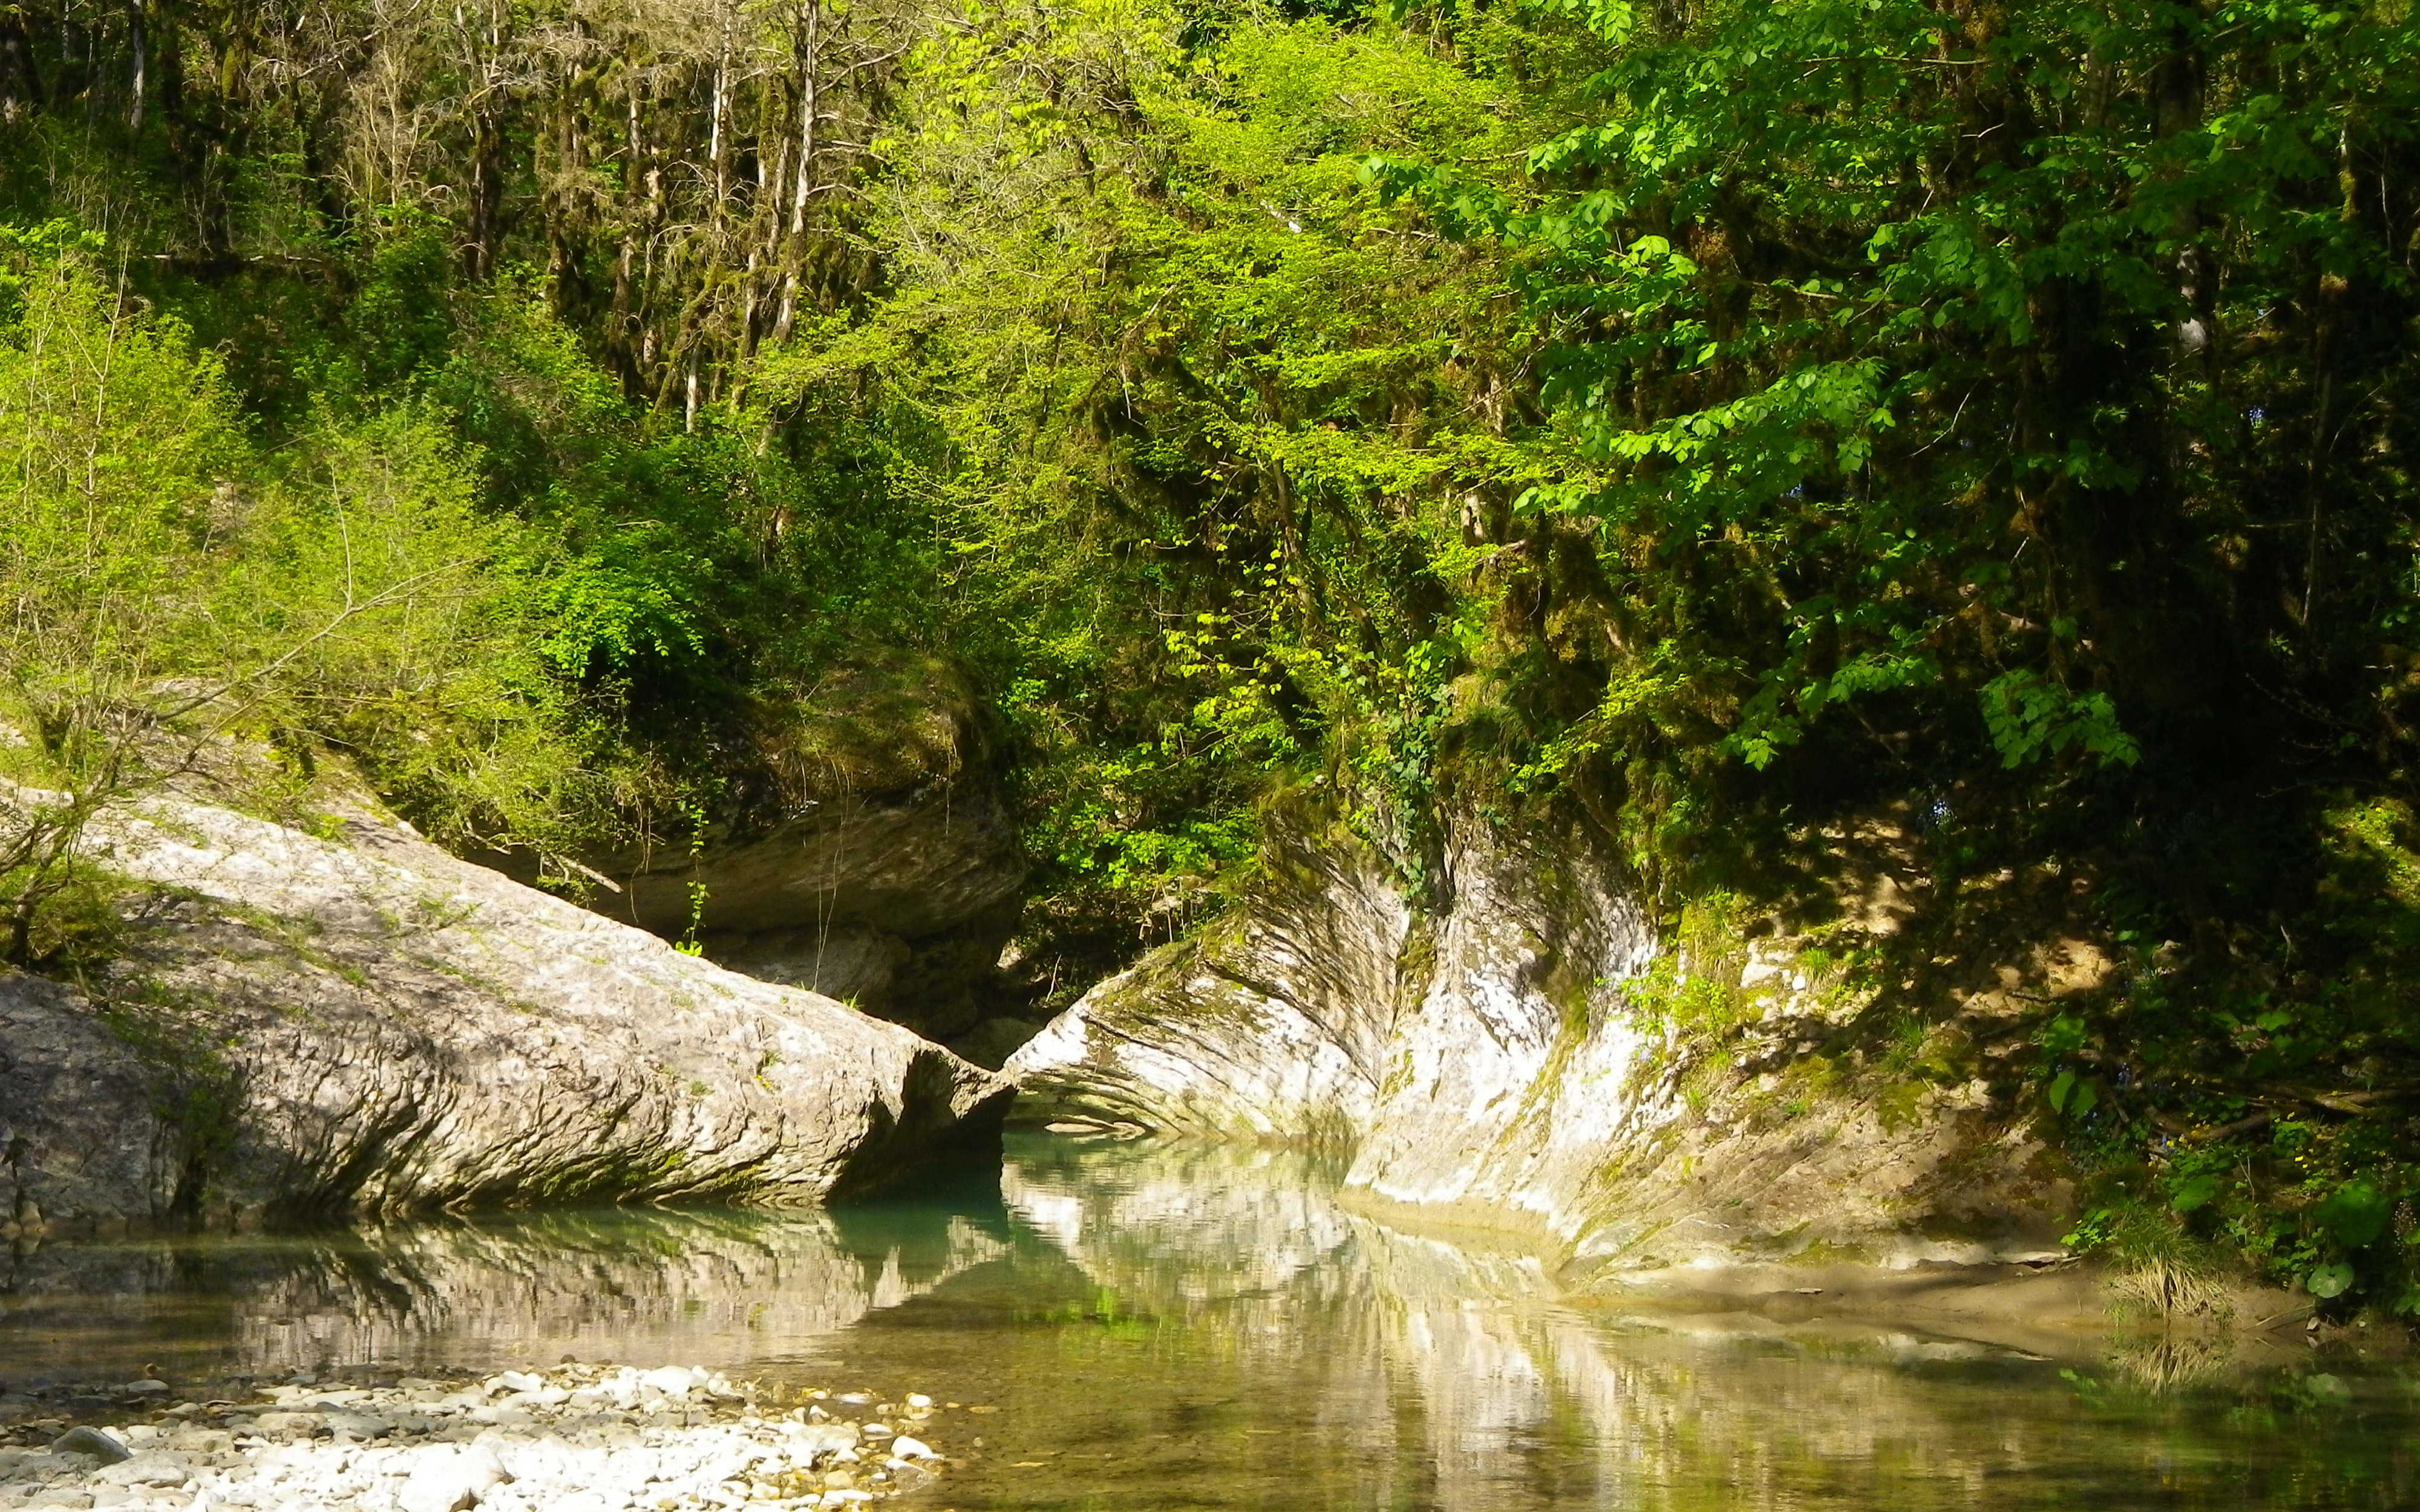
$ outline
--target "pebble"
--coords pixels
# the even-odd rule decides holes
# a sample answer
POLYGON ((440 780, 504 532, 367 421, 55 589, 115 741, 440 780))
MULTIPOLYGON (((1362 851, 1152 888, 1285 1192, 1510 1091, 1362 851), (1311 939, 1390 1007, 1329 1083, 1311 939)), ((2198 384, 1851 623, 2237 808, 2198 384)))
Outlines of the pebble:
MULTIPOLYGON (((551 1372, 506 1371, 481 1378, 406 1377, 391 1385, 344 1387, 297 1376, 279 1385, 182 1393, 166 1381, 101 1389, 133 1420, 73 1427, 39 1447, 8 1444, 8 1435, 33 1433, 42 1418, 31 1412, 0 1416, 0 1512, 39 1508, 186 1512, 693 1512, 713 1508, 852 1506, 927 1486, 942 1459, 928 1444, 882 1425, 785 1405, 708 1369, 566 1365, 551 1372)), ((102 1398, 90 1387, 73 1395, 76 1416, 106 1412, 102 1398)), ((814 1395, 837 1406, 864 1408, 871 1394, 814 1395)), ((908 1393, 908 1408, 929 1412, 930 1397, 908 1393)))
POLYGON ((853 1450, 861 1441, 861 1429, 857 1424, 819 1422, 808 1424, 793 1423, 782 1425, 782 1431, 794 1453, 816 1457, 834 1455, 844 1450, 853 1450))

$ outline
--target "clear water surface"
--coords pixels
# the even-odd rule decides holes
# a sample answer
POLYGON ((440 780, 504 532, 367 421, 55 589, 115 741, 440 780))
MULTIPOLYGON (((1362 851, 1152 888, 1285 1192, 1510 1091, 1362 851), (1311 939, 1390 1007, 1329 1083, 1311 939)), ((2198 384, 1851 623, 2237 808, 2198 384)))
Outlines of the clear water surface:
POLYGON ((1559 1301, 1533 1261, 1398 1231, 1342 1206, 1317 1167, 1281 1155, 1136 1147, 1016 1139, 1000 1180, 828 1213, 589 1212, 526 1215, 330 1234, 44 1245, 0 1255, 0 1381, 295 1373, 340 1367, 503 1366, 580 1360, 709 1365, 783 1387, 923 1391, 951 1402, 929 1435, 958 1461, 939 1486, 898 1505, 953 1509, 1570 1508, 1761 1512, 2420 1506, 2420 1371, 2333 1350, 2251 1351, 2154 1338, 1971 1339, 1864 1320, 1622 1311, 1559 1301))

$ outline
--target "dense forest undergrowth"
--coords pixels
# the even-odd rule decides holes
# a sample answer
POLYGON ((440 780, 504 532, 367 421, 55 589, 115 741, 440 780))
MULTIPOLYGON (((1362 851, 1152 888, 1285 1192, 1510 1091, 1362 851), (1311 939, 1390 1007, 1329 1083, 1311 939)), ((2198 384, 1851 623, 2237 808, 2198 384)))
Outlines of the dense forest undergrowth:
POLYGON ((2 760, 23 784, 0 833, 10 956, 59 971, 105 944, 109 881, 77 860, 81 819, 244 737, 277 756, 260 802, 334 758, 448 845, 520 851, 575 892, 587 856, 644 833, 681 844, 761 765, 758 737, 839 687, 939 656, 972 677, 1037 870, 1019 953, 1069 992, 1216 908, 1251 872, 1262 803, 1315 785, 1421 889, 1436 887, 1440 814, 1585 813, 1678 932, 1718 913, 1821 912, 1827 824, 1889 811, 1913 833, 1933 911, 1860 971, 1911 981, 2012 916, 2096 940, 2120 966, 2102 991, 2041 1007, 2038 1092, 2087 1180, 2078 1243, 2180 1265, 2249 1263, 2342 1306, 2420 1313, 2420 825, 2410 783, 2420 687, 2420 32, 2407 0, 2045 0, 1287 7, 1166 0, 704 0, 27 2, 0 9, 0 355, 2 760))

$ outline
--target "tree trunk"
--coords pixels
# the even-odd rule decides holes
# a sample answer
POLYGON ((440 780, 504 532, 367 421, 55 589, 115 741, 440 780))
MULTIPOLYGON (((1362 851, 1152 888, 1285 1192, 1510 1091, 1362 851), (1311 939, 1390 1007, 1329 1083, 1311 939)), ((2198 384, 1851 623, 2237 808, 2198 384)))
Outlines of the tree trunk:
POLYGON ((794 325, 803 259, 808 202, 812 193, 820 98, 818 74, 821 42, 819 8, 811 2, 804 9, 797 54, 799 66, 799 101, 796 170, 787 233, 783 242, 781 300, 774 325, 773 341, 786 340, 794 325))
POLYGON ((14 128, 28 118, 42 94, 22 11, 12 10, 0 17, 0 124, 14 128))
POLYGON ((147 40, 140 0, 129 0, 127 10, 130 28, 130 98, 128 111, 129 131, 139 135, 145 125, 145 105, 147 87, 147 40))

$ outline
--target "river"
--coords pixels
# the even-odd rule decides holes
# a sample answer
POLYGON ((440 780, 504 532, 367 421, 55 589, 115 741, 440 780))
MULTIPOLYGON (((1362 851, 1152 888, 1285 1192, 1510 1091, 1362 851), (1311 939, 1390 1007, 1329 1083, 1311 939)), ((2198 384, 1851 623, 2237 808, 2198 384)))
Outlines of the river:
POLYGON ((1401 1231, 1352 1210, 1316 1163, 1285 1154, 1093 1144, 1015 1137, 1000 1178, 823 1213, 561 1211, 316 1234, 42 1245, 0 1256, 0 1385, 136 1375, 287 1377, 372 1368, 522 1366, 578 1360, 707 1365, 773 1383, 946 1398, 933 1435, 956 1459, 939 1484, 897 1504, 947 1509, 1612 1508, 1646 1512, 1921 1512, 1934 1508, 2383 1508, 2420 1505, 2420 1372, 2337 1350, 2236 1347, 2137 1335, 1986 1340, 1821 1312, 1691 1314, 1560 1298, 1531 1258, 1401 1231))

